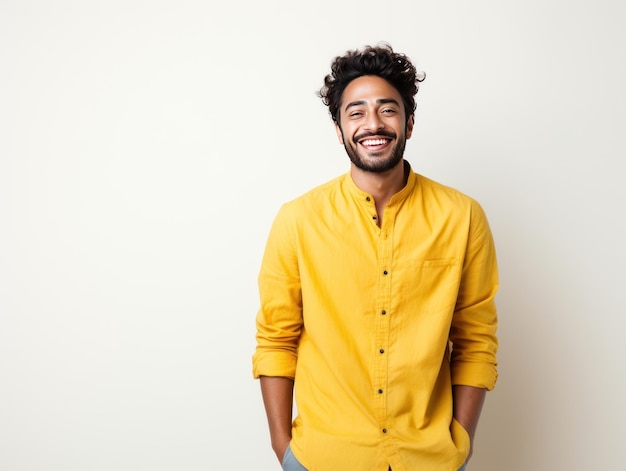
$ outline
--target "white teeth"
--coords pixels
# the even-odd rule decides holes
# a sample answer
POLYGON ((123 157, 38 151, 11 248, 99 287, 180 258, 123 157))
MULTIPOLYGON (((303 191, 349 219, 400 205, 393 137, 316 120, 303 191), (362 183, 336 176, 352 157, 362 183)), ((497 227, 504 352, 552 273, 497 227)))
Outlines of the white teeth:
POLYGON ((386 143, 388 141, 384 139, 378 139, 376 140, 366 140, 361 143, 365 146, 371 146, 382 145, 386 143))

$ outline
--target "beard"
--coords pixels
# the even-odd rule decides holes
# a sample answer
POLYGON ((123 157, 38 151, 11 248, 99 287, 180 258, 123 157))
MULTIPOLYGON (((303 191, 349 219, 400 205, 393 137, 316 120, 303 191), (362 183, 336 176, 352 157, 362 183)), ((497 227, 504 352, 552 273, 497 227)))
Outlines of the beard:
MULTIPOLYGON (((372 158, 365 157, 361 154, 366 152, 358 149, 358 141, 367 137, 374 136, 374 134, 361 134, 353 138, 352 143, 344 138, 344 147, 352 163, 361 170, 373 173, 383 173, 392 169, 402 161, 406 143, 406 139, 404 133, 399 137, 391 150, 390 155, 386 158, 381 158, 388 149, 378 152, 370 152, 366 154, 372 158)), ((397 137, 395 133, 379 132, 375 136, 384 136, 393 139, 397 137)))

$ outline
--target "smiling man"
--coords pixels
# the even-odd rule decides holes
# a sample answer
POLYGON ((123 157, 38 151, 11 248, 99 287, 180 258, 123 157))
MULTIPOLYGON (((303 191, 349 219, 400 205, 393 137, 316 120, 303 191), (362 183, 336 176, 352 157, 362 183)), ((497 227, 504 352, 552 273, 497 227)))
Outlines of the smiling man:
POLYGON ((403 158, 406 139, 410 138, 413 125, 413 118, 407 121, 402 105, 402 100, 397 90, 386 80, 376 76, 365 76, 354 79, 344 90, 344 98, 343 113, 346 118, 336 128, 339 139, 344 146, 352 163, 358 170, 373 173, 382 173, 396 168, 403 158))
POLYGON ((273 448, 285 471, 404 471, 455 471, 464 469, 471 455, 473 440, 486 392, 494 387, 497 379, 497 314, 494 300, 498 285, 495 248, 485 214, 476 200, 414 172, 403 154, 414 127, 415 97, 422 78, 407 57, 384 45, 347 52, 334 60, 320 93, 351 163, 349 172, 283 205, 272 224, 259 276, 260 308, 257 317, 257 346, 253 358, 253 375, 260 380, 273 448), (298 415, 293 419, 294 385, 298 415))

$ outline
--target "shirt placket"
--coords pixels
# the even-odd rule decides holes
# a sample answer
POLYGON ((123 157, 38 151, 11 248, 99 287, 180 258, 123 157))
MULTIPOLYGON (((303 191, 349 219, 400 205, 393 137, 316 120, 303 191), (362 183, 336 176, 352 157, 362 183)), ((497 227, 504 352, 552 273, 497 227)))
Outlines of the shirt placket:
POLYGON ((392 248, 392 237, 395 215, 395 210, 388 206, 385 210, 379 234, 377 260, 378 279, 377 288, 377 312, 375 326, 375 337, 374 368, 373 374, 374 382, 374 409, 381 433, 385 435, 389 432, 390 426, 387 407, 388 389, 388 364, 390 323, 393 313, 390 309, 391 303, 392 284, 393 274, 391 270, 393 253, 392 248))

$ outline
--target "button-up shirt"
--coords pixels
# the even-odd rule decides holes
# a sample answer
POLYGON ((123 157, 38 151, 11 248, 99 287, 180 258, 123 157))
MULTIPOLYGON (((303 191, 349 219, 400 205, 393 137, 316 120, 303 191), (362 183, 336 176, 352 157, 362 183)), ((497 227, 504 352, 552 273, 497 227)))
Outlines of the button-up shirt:
POLYGON ((495 249, 488 223, 481 206, 471 197, 410 171, 406 186, 389 200, 379 228, 374 198, 357 187, 348 173, 281 206, 272 226, 259 275, 260 309, 257 316, 257 346, 253 358, 253 376, 278 376, 295 378, 296 417, 293 423, 291 449, 298 460, 310 471, 357 470, 457 470, 465 460, 469 450, 469 435, 453 417, 452 385, 466 385, 492 390, 496 382, 497 317, 494 299, 498 285, 495 249))

